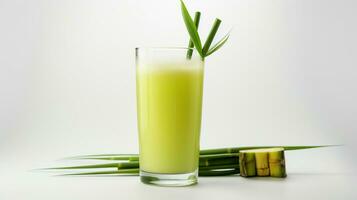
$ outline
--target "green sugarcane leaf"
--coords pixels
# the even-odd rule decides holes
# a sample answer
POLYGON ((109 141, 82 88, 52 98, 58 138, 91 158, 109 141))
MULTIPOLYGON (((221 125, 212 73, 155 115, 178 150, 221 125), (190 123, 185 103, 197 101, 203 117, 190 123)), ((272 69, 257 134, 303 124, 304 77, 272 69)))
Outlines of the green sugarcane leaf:
MULTIPOLYGON (((342 146, 340 145, 320 145, 318 146, 256 146, 234 147, 229 148, 211 149, 205 149, 200 151, 200 158, 205 158, 216 157, 220 158, 226 156, 232 156, 239 152, 239 150, 245 150, 261 148, 270 148, 281 147, 285 149, 283 150, 301 150, 305 149, 318 148, 325 147, 342 146)), ((117 160, 138 161, 139 159, 138 154, 97 154, 95 155, 88 155, 72 157, 66 158, 69 159, 79 159, 110 160, 117 160)))
MULTIPOLYGON (((214 156, 212 157, 216 157, 229 156, 234 155, 240 151, 238 150, 243 150, 269 148, 275 148, 280 147, 284 148, 284 150, 288 151, 295 150, 299 150, 317 148, 327 147, 342 146, 340 145, 320 145, 318 146, 256 146, 234 147, 227 148, 213 149, 204 149, 200 151, 200 158, 204 158, 214 156)), ((94 159, 113 160, 119 160, 138 161, 139 159, 138 154, 98 154, 94 155, 90 155, 71 157, 68 159, 94 159), (129 157, 127 156, 130 155, 129 157)))
POLYGON ((107 171, 103 171, 87 172, 75 173, 65 174, 60 175, 62 176, 77 176, 94 175, 108 175, 121 174, 134 175, 138 175, 139 173, 139 169, 125 169, 123 170, 107 171))
POLYGON ((305 149, 318 148, 327 147, 342 146, 340 145, 320 145, 318 146, 254 146, 236 147, 227 148, 211 149, 201 150, 200 152, 200 156, 205 155, 220 154, 224 154, 237 153, 241 150, 257 149, 268 148, 284 148, 284 150, 301 150, 305 149))
POLYGON ((115 163, 101 164, 89 165, 71 166, 64 167, 46 168, 41 170, 55 170, 72 169, 84 169, 109 168, 116 168, 120 169, 124 168, 125 169, 134 168, 138 168, 139 166, 139 162, 135 161, 137 162, 127 162, 115 163))
POLYGON ((210 55, 219 49, 225 44, 228 39, 230 35, 230 32, 228 33, 220 40, 213 46, 209 49, 205 56, 209 56, 210 55))
POLYGON ((139 161, 139 157, 138 156, 136 157, 126 157, 116 156, 110 157, 112 156, 107 157, 103 156, 98 156, 100 157, 89 157, 77 158, 77 160, 112 160, 127 161, 132 162, 139 161))
POLYGON ((184 22, 187 30, 189 34, 190 38, 194 45, 197 51, 202 58, 203 58, 202 50, 202 46, 199 34, 198 33, 197 29, 194 22, 193 21, 183 1, 181 0, 181 10, 184 22))
MULTIPOLYGON (((189 59, 191 59, 193 53, 193 49, 194 45, 191 39, 189 41, 188 49, 189 48, 187 52, 186 58, 189 59)), ((200 19, 201 13, 198 11, 195 12, 194 23, 195 25, 197 30, 198 30, 200 19)))
POLYGON ((102 164, 86 165, 75 166, 61 167, 47 168, 39 169, 42 170, 54 170, 71 169, 85 169, 102 168, 118 168, 118 164, 120 163, 109 163, 107 164, 102 164))
MULTIPOLYGON (((59 176, 87 176, 106 175, 131 175, 135 176, 139 175, 139 169, 129 169, 127 170, 105 171, 87 172, 77 173, 63 174, 59 176)), ((227 170, 200 170, 199 172, 199 176, 225 176, 230 175, 239 174, 239 169, 231 169, 227 170)))
POLYGON ((138 157, 138 154, 91 154, 87 155, 82 155, 76 156, 66 157, 62 159, 77 159, 91 157, 114 157, 112 156, 119 157, 127 158, 132 157, 138 157))

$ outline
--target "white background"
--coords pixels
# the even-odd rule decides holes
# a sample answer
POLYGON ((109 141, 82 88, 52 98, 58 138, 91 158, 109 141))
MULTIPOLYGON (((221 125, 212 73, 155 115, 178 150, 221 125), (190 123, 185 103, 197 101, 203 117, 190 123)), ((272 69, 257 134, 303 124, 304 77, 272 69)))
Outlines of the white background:
POLYGON ((0 199, 90 199, 107 198, 114 199, 145 198, 185 199, 191 197, 195 199, 258 199, 356 199, 352 181, 356 167, 356 155, 357 110, 356 13, 357 3, 352 0, 266 0, 186 1, 189 10, 202 10, 200 33, 204 39, 215 17, 220 17, 223 22, 218 36, 222 36, 233 27, 230 39, 224 47, 206 60, 203 116, 201 148, 209 148, 248 145, 301 145, 346 144, 340 147, 286 153, 289 178, 283 180, 269 179, 245 179, 237 177, 213 178, 201 178, 198 186, 186 188, 161 188, 141 185, 137 177, 107 177, 85 178, 53 177, 49 174, 35 173, 31 169, 62 164, 53 160, 67 156, 94 153, 134 153, 138 151, 136 120, 135 77, 134 48, 138 46, 186 46, 188 38, 180 13, 179 1, 173 0, 96 0, 0 0, 0 199))

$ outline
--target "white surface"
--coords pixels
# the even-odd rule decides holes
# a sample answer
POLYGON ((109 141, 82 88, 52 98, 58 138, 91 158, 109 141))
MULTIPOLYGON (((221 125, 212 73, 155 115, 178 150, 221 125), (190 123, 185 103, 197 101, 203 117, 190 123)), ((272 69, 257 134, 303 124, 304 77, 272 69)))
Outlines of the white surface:
MULTIPOLYGON (((149 186, 140 183, 137 177, 121 177, 117 178, 111 177, 80 178, 48 177, 39 174, 31 175, 22 173, 15 176, 11 176, 11 179, 16 178, 19 182, 11 181, 2 187, 1 199, 51 199, 55 200, 66 199, 84 199, 88 200, 105 199, 189 199, 219 199, 223 198, 228 200, 241 199, 287 199, 291 200, 306 199, 356 199, 355 193, 352 193, 354 188, 353 184, 348 184, 346 176, 339 174, 290 174, 287 179, 280 180, 267 178, 251 179, 245 179, 234 176, 222 178, 201 178, 199 184, 195 186, 182 188, 168 188, 149 186)), ((351 178, 357 178, 355 175, 351 178)))
MULTIPOLYGON (((16 199, 50 199, 54 200, 69 199, 84 199, 88 200, 103 199, 202 199, 216 199, 223 198, 228 200, 241 199, 287 199, 291 200, 306 199, 336 199, 353 200, 357 198, 354 184, 357 177, 354 173, 346 173, 345 163, 338 165, 335 160, 340 149, 327 149, 287 152, 287 165, 288 177, 285 179, 263 178, 243 178, 236 176, 213 178, 204 177, 199 179, 199 184, 195 186, 182 188, 166 188, 146 185, 142 184, 137 176, 103 177, 64 177, 52 176, 52 174, 29 171, 29 169, 57 165, 64 162, 44 162, 53 159, 49 157, 35 158, 30 159, 25 153, 14 157, 5 157, 5 161, 0 164, 1 169, 0 174, 1 179, 0 186, 0 200, 16 199), (337 172, 328 171, 332 168, 337 172)), ((47 155, 45 151, 43 155, 47 155)))
POLYGON ((176 200, 190 197, 198 199, 258 199, 357 199, 350 173, 356 170, 356 158, 357 106, 356 19, 356 1, 320 0, 266 0, 186 1, 190 10, 200 9, 203 13, 201 31, 203 36, 207 33, 214 17, 218 16, 223 19, 221 35, 233 25, 233 31, 227 45, 206 60, 203 119, 201 147, 205 148, 248 145, 282 145, 331 144, 345 143, 345 147, 287 153, 287 160, 289 177, 282 181, 267 179, 244 179, 236 177, 200 179, 200 185, 190 188, 158 188, 141 185, 136 177, 64 178, 29 172, 33 168, 52 166, 55 159, 66 156, 91 153, 138 152, 136 126, 134 46, 186 46, 187 36, 180 14, 178 1, 154 0, 150 1, 120 0, 97 1, 93 0, 0 0, 0 199, 86 199, 131 197, 135 199, 169 197, 176 200))

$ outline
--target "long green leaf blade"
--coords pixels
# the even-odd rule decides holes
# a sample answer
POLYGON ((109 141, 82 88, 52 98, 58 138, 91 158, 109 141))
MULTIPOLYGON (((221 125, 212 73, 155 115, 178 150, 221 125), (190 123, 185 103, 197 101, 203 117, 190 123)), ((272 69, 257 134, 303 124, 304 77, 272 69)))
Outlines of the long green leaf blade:
POLYGON ((134 157, 138 157, 138 154, 91 154, 87 155, 81 155, 68 157, 62 158, 65 159, 76 159, 80 158, 93 157, 112 157, 112 156, 125 158, 134 157))
MULTIPOLYGON (((105 175, 132 175, 134 176, 139 175, 139 169, 130 169, 126 170, 106 171, 86 172, 78 173, 62 174, 61 176, 86 176, 105 175)), ((230 175, 239 174, 239 169, 231 169, 227 170, 200 170, 199 172, 199 176, 225 176, 230 175)))
POLYGON ((196 27, 185 5, 183 1, 181 0, 181 10, 184 22, 186 26, 186 28, 193 43, 200 56, 203 58, 202 50, 202 46, 200 38, 196 27))
MULTIPOLYGON (((222 157, 221 153, 222 154, 227 154, 227 156, 229 156, 235 153, 239 153, 239 150, 245 150, 261 148, 269 148, 282 147, 286 150, 301 150, 305 149, 318 148, 325 147, 342 146, 340 145, 321 145, 317 146, 256 146, 234 147, 229 148, 209 149, 205 149, 200 151, 200 158, 204 158, 213 156, 222 157)), ((98 154, 94 155, 88 155, 82 156, 70 157, 70 159, 79 159, 110 160, 121 160, 134 161, 138 161, 139 159, 138 154, 98 154), (127 155, 131 155, 128 158, 127 155)))
MULTIPOLYGON (((187 52, 186 58, 189 59, 191 59, 193 53, 193 49, 192 49, 194 46, 194 44, 192 40, 190 38, 188 48, 189 48, 187 52)), ((195 25, 197 30, 198 30, 200 19, 201 14, 198 10, 196 13, 195 11, 194 23, 195 25)))
POLYGON ((112 160, 127 161, 131 162, 135 161, 139 161, 139 157, 120 157, 120 156, 118 157, 114 156, 110 157, 100 156, 98 157, 92 157, 76 158, 79 160, 112 160))
POLYGON ((299 150, 315 148, 328 147, 339 146, 341 145, 322 145, 316 146, 317 145, 313 146, 254 146, 238 147, 226 148, 212 149, 202 150, 200 151, 200 155, 217 154, 237 153, 241 150, 257 149, 262 148, 284 148, 284 150, 299 150))
POLYGON ((107 171, 86 172, 77 173, 63 174, 60 176, 77 176, 94 175, 109 175, 120 174, 137 175, 139 174, 139 169, 127 169, 123 170, 107 171))
POLYGON ((205 56, 209 56, 210 55, 219 49, 225 44, 228 39, 230 35, 230 33, 227 33, 226 35, 213 46, 208 50, 205 56))
POLYGON ((90 169, 105 168, 109 168, 126 169, 135 168, 139 168, 139 162, 135 161, 137 162, 130 162, 112 163, 103 164, 85 165, 73 166, 59 167, 49 168, 39 169, 42 170, 59 170, 76 169, 90 169))
POLYGON ((107 164, 102 164, 86 165, 75 166, 61 167, 47 168, 41 169, 44 170, 54 170, 71 169, 85 169, 102 168, 116 168, 118 167, 118 163, 109 163, 107 164))

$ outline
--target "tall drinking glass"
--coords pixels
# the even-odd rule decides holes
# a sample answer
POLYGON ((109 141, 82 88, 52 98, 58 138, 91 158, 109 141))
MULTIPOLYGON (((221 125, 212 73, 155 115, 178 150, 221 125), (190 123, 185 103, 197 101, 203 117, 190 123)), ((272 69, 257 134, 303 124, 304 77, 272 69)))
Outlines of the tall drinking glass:
POLYGON ((204 62, 195 52, 189 60, 186 55, 188 48, 136 48, 136 76, 138 125, 139 135, 140 157, 140 176, 142 182, 152 184, 164 186, 183 186, 196 184, 197 180, 199 156, 199 148, 202 102, 204 67, 204 62))

